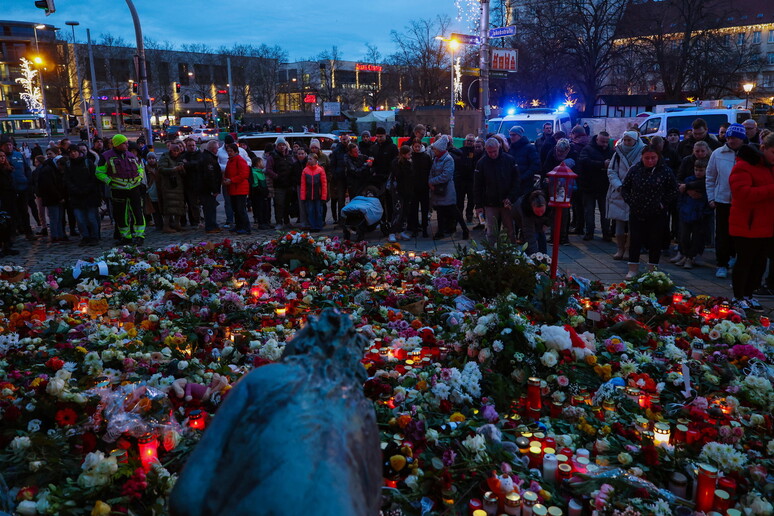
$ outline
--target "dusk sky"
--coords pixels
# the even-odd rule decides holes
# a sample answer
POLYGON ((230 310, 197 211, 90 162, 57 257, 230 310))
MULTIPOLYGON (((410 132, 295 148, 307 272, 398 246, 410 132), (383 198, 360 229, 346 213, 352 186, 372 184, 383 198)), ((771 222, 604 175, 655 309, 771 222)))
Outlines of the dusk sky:
MULTIPOLYGON (((366 53, 365 43, 376 45, 384 57, 394 51, 390 30, 401 32, 410 20, 433 17, 445 13, 453 20, 453 30, 463 29, 463 24, 455 21, 457 13, 453 0, 440 0, 429 2, 417 2, 413 0, 398 0, 370 2, 302 0, 282 2, 267 0, 233 0, 221 3, 197 0, 170 2, 155 0, 134 0, 145 36, 160 41, 167 40, 177 45, 185 43, 204 43, 216 48, 234 43, 279 45, 288 51, 290 61, 309 58, 337 44, 345 60, 360 60, 366 53)), ((1 19, 46 23, 71 31, 64 21, 76 20, 82 24, 75 29, 78 41, 86 41, 85 29, 90 27, 94 41, 103 33, 111 33, 133 43, 135 39, 131 16, 123 0, 56 0, 56 12, 46 18, 42 10, 35 8, 33 0, 2 0, 1 19)))

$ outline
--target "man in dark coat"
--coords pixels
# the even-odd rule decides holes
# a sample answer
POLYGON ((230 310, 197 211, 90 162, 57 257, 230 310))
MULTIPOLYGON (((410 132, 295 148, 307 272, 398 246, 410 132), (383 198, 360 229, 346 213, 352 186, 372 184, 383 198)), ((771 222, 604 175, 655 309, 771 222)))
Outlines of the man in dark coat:
POLYGON ((185 171, 184 187, 185 197, 185 202, 187 206, 187 214, 190 224, 195 227, 199 225, 200 220, 199 201, 198 196, 200 179, 198 172, 198 162, 201 158, 201 151, 197 149, 195 140, 188 136, 184 141, 184 151, 182 155, 185 171))
POLYGON ((222 176, 217 154, 219 146, 217 140, 210 140, 204 144, 199 158, 196 162, 198 170, 196 172, 199 179, 199 185, 198 198, 202 206, 204 216, 205 232, 211 234, 220 232, 216 218, 216 211, 218 204, 216 197, 221 192, 222 176))
POLYGON ((465 213, 466 221, 470 224, 473 220, 474 202, 472 197, 473 189, 473 179, 476 164, 484 154, 482 150, 477 151, 475 147, 475 136, 472 134, 467 134, 463 146, 459 149, 460 153, 460 157, 456 164, 454 181, 457 198, 457 206, 460 213, 465 213), (466 197, 467 199, 467 206, 463 212, 466 197))
POLYGON ((595 229, 595 206, 599 208, 603 240, 612 241, 609 225, 605 215, 606 196, 609 185, 607 170, 614 151, 610 145, 610 134, 603 131, 592 138, 590 144, 584 147, 580 154, 578 161, 578 177, 577 182, 583 205, 585 222, 585 232, 583 240, 592 240, 595 229))
POLYGON ((698 118, 692 122, 692 133, 683 140, 678 146, 678 156, 680 160, 692 154, 694 144, 699 141, 705 141, 710 147, 711 151, 713 151, 721 146, 717 139, 709 133, 706 121, 700 118, 698 118))
POLYGON ((532 184, 535 180, 535 176, 539 175, 541 166, 538 152, 536 147, 529 140, 525 135, 523 127, 519 126, 513 126, 509 132, 510 142, 509 155, 514 158, 520 173, 520 184, 519 188, 520 194, 527 192, 532 184))
POLYGON ((495 138, 489 138, 485 143, 485 154, 477 164, 474 176, 474 197, 476 204, 476 211, 485 213, 486 221, 486 233, 488 242, 493 245, 498 241, 497 223, 499 219, 511 242, 516 243, 514 224, 511 208, 519 196, 520 175, 515 160, 508 154, 500 151, 500 142, 495 138))
POLYGON ((335 224, 338 220, 338 216, 345 203, 347 190, 345 169, 350 139, 349 135, 345 134, 341 134, 339 143, 333 147, 329 159, 330 164, 329 193, 331 204, 331 212, 335 224))

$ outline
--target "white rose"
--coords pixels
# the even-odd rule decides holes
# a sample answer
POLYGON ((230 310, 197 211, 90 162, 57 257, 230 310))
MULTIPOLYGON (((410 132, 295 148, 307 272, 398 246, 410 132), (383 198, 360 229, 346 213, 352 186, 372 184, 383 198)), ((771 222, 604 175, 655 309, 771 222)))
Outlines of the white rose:
POLYGON ((557 354, 553 351, 548 351, 543 354, 540 359, 542 364, 548 367, 554 367, 557 363, 557 354))
POLYGON ((46 392, 54 396, 59 396, 64 389, 65 385, 65 381, 61 379, 57 378, 52 378, 49 382, 46 388, 46 392))
POLYGON ((625 466, 629 465, 632 461, 633 460, 632 456, 628 453, 623 452, 618 454, 617 459, 619 463, 625 466))
POLYGON ((23 436, 17 436, 11 441, 10 448, 14 451, 23 451, 27 449, 31 446, 31 441, 29 437, 23 436))
POLYGON ((27 427, 27 431, 31 433, 34 433, 39 431, 41 426, 42 421, 38 419, 34 419, 29 421, 27 427))
POLYGON ((177 366, 179 370, 185 370, 188 366, 188 362, 186 361, 182 361, 178 362, 177 366))

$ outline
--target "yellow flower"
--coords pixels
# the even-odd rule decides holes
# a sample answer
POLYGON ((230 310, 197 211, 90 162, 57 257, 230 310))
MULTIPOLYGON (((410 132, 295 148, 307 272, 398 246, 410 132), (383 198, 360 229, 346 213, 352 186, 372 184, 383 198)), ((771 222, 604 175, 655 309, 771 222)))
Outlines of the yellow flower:
POLYGON ((33 388, 37 388, 40 384, 42 381, 43 380, 39 377, 36 377, 31 383, 31 387, 33 388))
POLYGON ((81 346, 78 346, 74 349, 77 351, 81 353, 85 354, 87 353, 87 349, 81 346))
POLYGON ((112 510, 111 506, 101 501, 97 501, 94 506, 91 512, 91 516, 108 516, 111 514, 112 510))
POLYGON ((466 419, 466 417, 460 413, 458 412, 454 412, 450 417, 449 421, 452 422, 464 422, 466 419))
POLYGON ((585 358, 586 363, 591 366, 595 366, 597 363, 597 359, 596 355, 591 354, 593 355, 587 355, 585 358))
POLYGON ((602 366, 598 365, 594 366, 594 370, 596 374, 597 374, 601 377, 603 381, 609 381, 612 376, 612 366, 609 364, 602 366))
POLYGON ((611 429, 609 426, 605 425, 600 431, 603 435, 607 435, 611 433, 611 429))

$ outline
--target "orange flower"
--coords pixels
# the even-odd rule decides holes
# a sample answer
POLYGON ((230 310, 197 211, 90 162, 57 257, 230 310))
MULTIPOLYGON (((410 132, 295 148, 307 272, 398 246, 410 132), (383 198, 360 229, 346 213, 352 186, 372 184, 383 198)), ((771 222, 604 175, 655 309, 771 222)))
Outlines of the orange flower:
POLYGON ((411 324, 412 328, 417 329, 421 328, 422 326, 422 322, 418 319, 414 319, 411 324))
POLYGON ((462 414, 458 412, 455 412, 450 416, 449 421, 452 422, 464 422, 467 418, 462 414))
POLYGON ((406 428, 407 424, 408 425, 411 420, 411 416, 407 415, 402 415, 397 418, 398 427, 402 428, 406 428))

